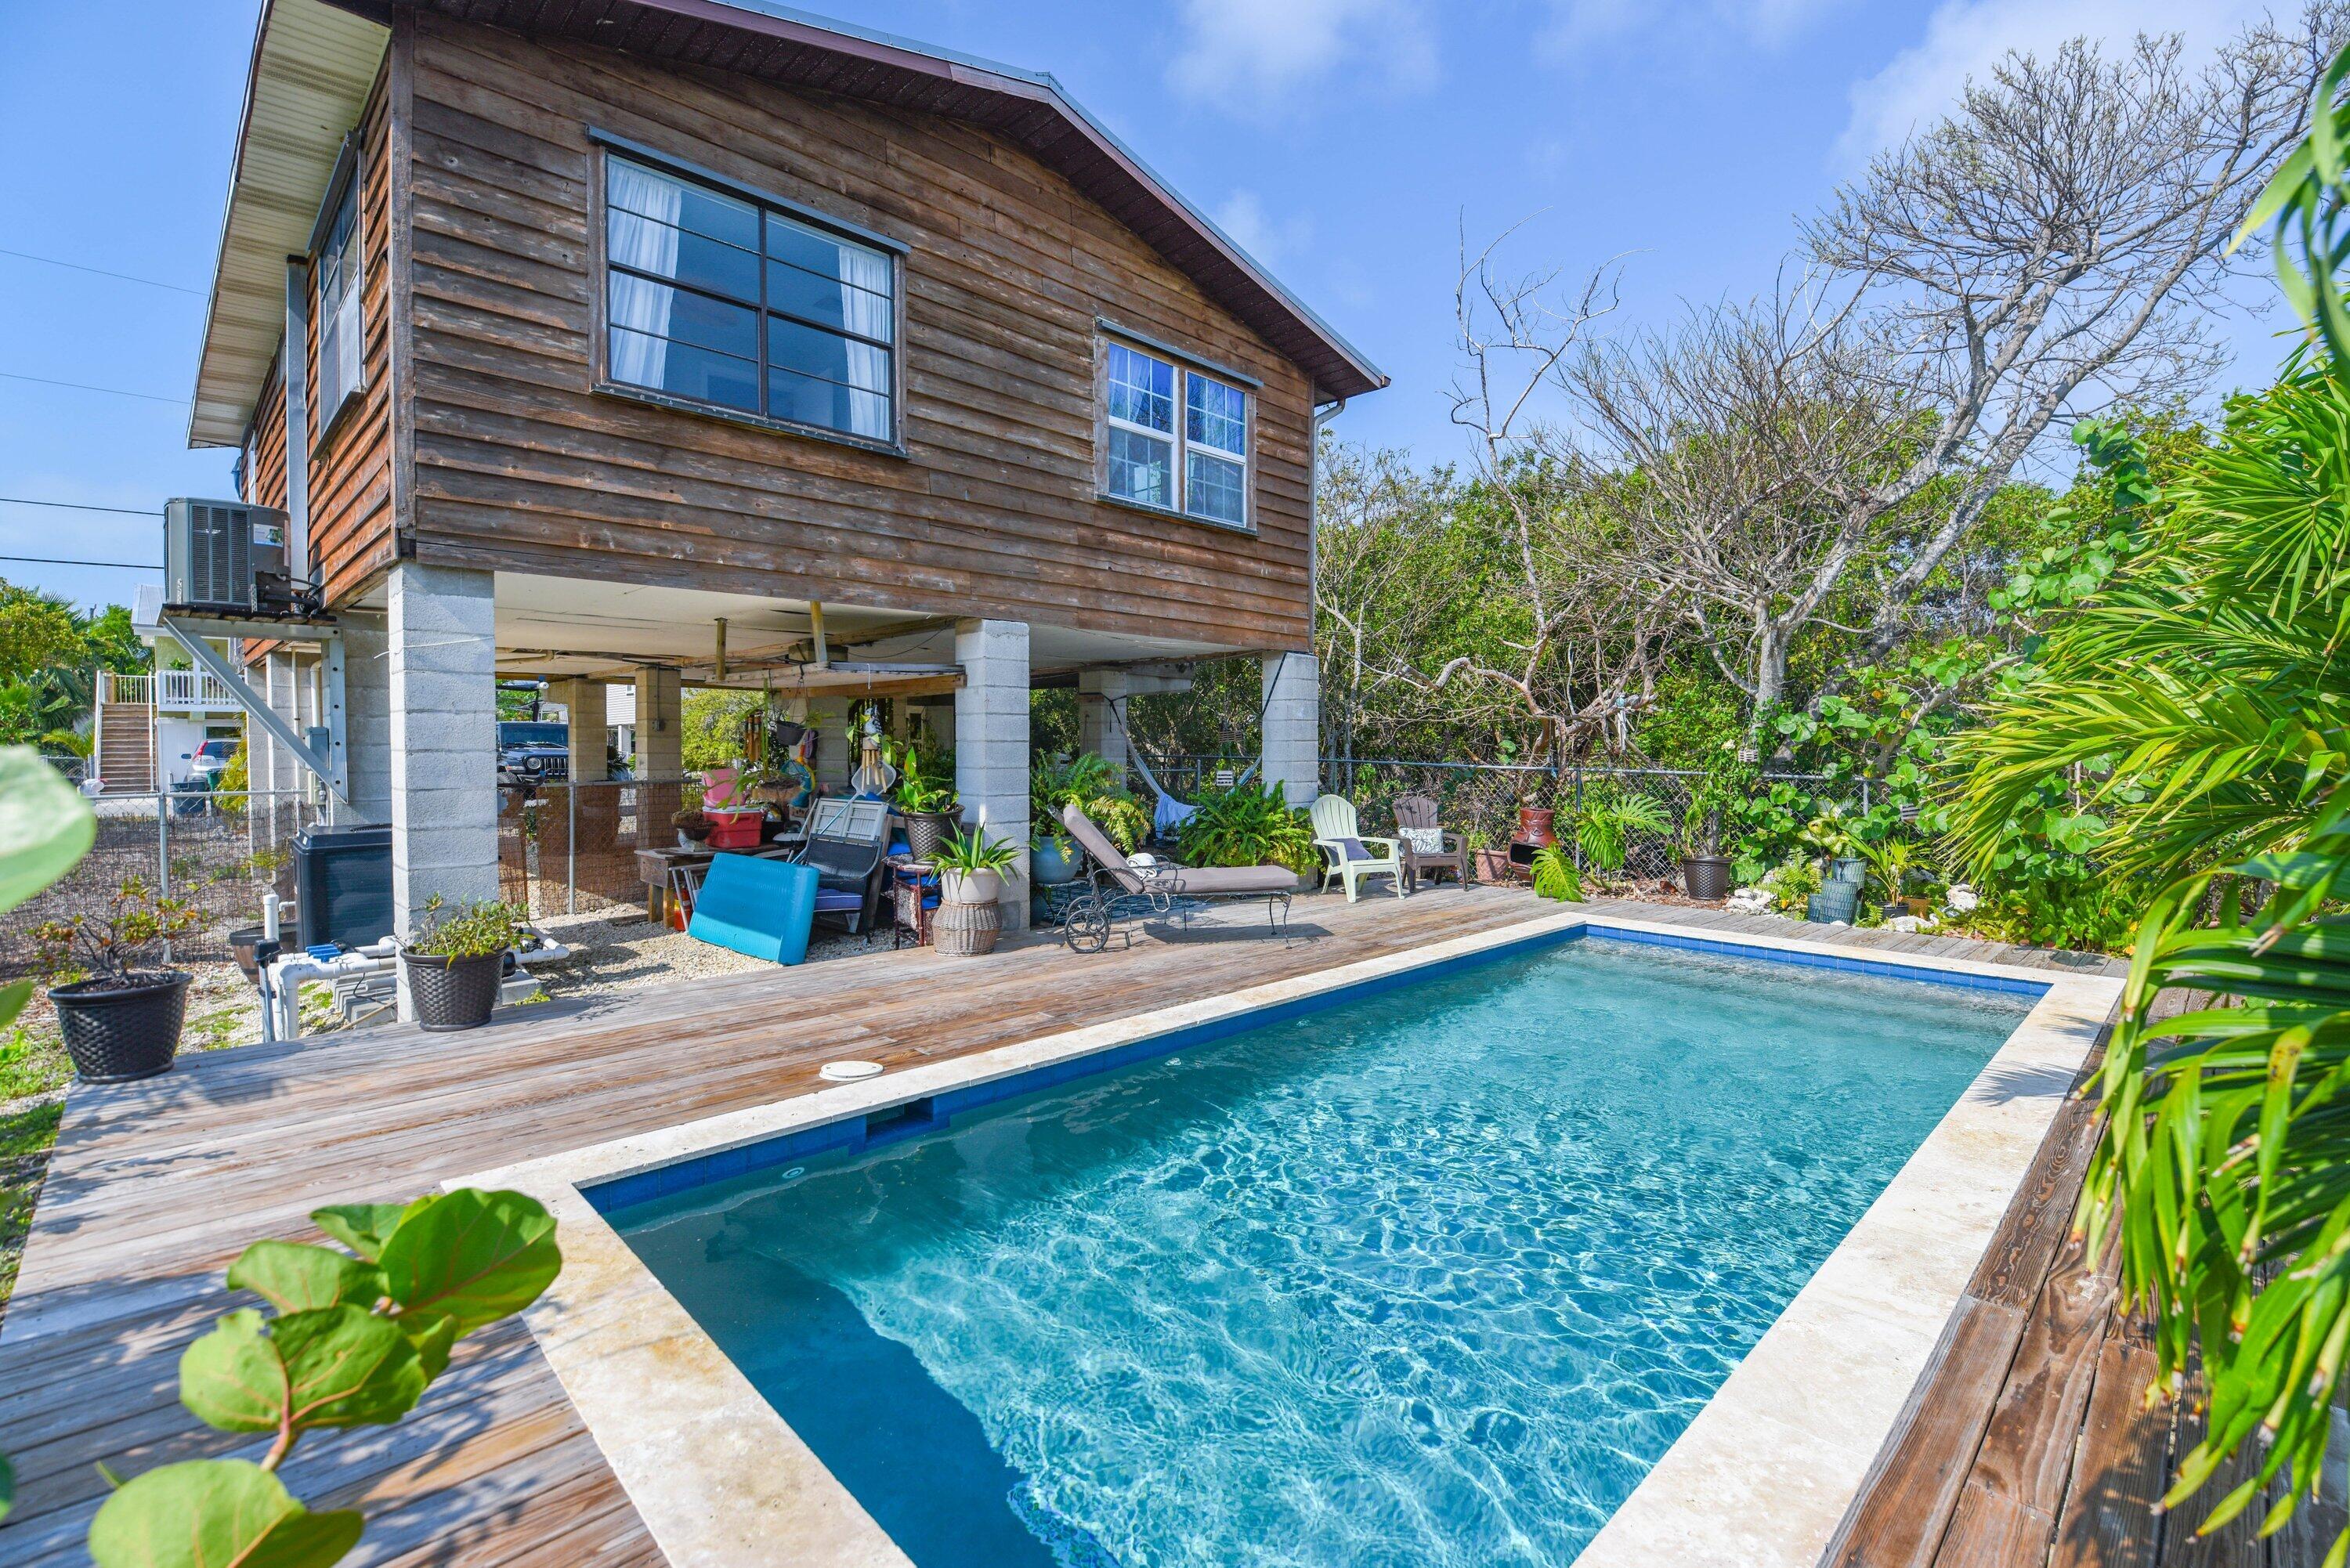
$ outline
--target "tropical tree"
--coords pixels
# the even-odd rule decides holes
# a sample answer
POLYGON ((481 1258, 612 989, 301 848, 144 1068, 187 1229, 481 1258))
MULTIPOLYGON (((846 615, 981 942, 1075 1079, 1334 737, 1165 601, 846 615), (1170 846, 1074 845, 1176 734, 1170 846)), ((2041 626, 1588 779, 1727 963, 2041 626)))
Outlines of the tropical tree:
MULTIPOLYGON (((2152 560, 2177 550, 2175 563, 2137 568, 2068 635, 2034 701, 2051 711, 2016 751, 1986 750, 1975 788, 1991 813, 2022 773, 2104 744, 2148 791, 2145 816, 2122 854, 2173 862, 2249 846, 2261 852, 2174 882, 2144 917, 2101 1087, 2107 1125, 2086 1175, 2078 1221, 2094 1257, 2118 1232, 2126 1301, 2152 1314, 2163 1387, 2175 1397, 2199 1355, 2210 1402, 2204 1438, 2182 1457, 2166 1506, 2184 1503, 2251 1444, 2260 1462, 2207 1511, 2199 1530, 2213 1532, 2268 1495, 2261 1533, 2282 1530, 2320 1483, 2350 1342, 2350 782, 2345 782, 2343 705, 2350 694, 2336 660, 2345 631, 2344 476, 2350 340, 2331 232, 2350 186, 2337 90, 2350 71, 2350 49, 2322 78, 2310 139, 2288 159, 2246 223, 2273 217, 2287 295, 2311 326, 2311 370, 2238 411, 2218 449, 2179 488, 2152 560), (2164 1021, 2156 1005, 2174 987, 2209 992, 2210 1004, 2164 1021)), ((2350 1559, 2348 1528, 2332 1542, 2327 1568, 2350 1559)))

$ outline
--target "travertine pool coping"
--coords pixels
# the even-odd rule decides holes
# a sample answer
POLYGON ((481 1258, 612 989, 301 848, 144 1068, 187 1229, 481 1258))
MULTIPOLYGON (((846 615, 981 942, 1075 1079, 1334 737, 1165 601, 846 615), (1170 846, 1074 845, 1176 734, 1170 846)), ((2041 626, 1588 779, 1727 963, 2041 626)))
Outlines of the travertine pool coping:
POLYGON ((781 1552, 809 1568, 874 1568, 910 1561, 642 1263, 583 1193, 582 1188, 1418 969, 1585 929, 2007 980, 2047 988, 2001 1049, 1578 1560, 1578 1568, 1684 1563, 1804 1568, 1816 1563, 1882 1445, 2121 991, 2119 980, 1569 912, 896 1073, 465 1177, 447 1185, 515 1189, 537 1198, 558 1218, 566 1269, 525 1317, 543 1352, 671 1568, 766 1568, 781 1552))

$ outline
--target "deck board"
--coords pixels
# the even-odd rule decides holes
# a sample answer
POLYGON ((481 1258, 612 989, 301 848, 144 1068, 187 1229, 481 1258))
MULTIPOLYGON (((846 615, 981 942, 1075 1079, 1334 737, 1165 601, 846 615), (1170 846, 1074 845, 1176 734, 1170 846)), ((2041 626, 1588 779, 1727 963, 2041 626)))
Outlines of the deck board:
MULTIPOLYGON (((1407 899, 1301 898, 1288 942, 1232 910, 1181 937, 1141 936, 1128 948, 1081 960, 1038 938, 974 961, 889 952, 518 1011, 485 1030, 453 1036, 400 1030, 194 1055, 158 1080, 71 1093, 0 1345, 0 1447, 18 1466, 19 1511, 0 1531, 0 1560, 14 1564, 82 1563, 80 1539, 102 1491, 96 1461, 131 1474, 172 1459, 258 1449, 201 1428, 176 1402, 178 1351, 231 1304, 219 1273, 248 1240, 308 1234, 307 1212, 326 1202, 403 1199, 464 1173, 806 1092, 822 1061, 850 1054, 897 1064, 958 1055, 1555 913, 1521 890, 1429 888, 1407 899)), ((421 1407, 397 1428, 321 1435, 304 1446, 287 1469, 296 1493, 325 1505, 363 1507, 369 1530, 351 1565, 655 1564, 661 1559, 525 1332, 506 1324, 469 1341, 421 1407)), ((1707 929, 1858 942, 1855 935, 1705 909, 1602 902, 1596 908, 1707 929)), ((2116 1366, 2108 1338, 2064 1384, 2064 1410, 2084 1406, 2090 1427, 2123 1420, 2118 1391, 2135 1364, 2116 1366)), ((2070 1210, 2060 1169, 2002 1255, 2034 1279, 2050 1266, 2042 1231, 2070 1210)), ((2012 1355, 2032 1315, 2022 1302, 1983 1304, 2012 1355)), ((1917 1508, 1939 1535, 1970 1476, 1963 1470, 1917 1508)), ((1976 1411, 1946 1400, 1976 1434, 1992 1422, 2003 1380, 1991 1376, 1976 1411)), ((2052 1487, 2030 1463, 2034 1421, 2015 1451, 2044 1502, 2052 1487)), ((1981 1376, 1981 1357, 1960 1346, 1952 1359, 1981 1376)), ((2017 1500, 1985 1486, 1980 1511, 2017 1500)))

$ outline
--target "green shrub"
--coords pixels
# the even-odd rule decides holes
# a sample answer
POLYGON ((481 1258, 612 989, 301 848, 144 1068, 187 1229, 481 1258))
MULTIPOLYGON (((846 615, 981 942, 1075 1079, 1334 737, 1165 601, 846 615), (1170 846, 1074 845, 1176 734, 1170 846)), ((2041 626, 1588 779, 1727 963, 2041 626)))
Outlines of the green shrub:
POLYGON ((442 915, 443 900, 436 893, 422 910, 422 922, 402 945, 407 952, 418 956, 467 959, 502 954, 517 944, 529 916, 521 906, 494 899, 478 901, 449 915, 442 915))
POLYGON ((1075 804, 1123 851, 1132 853, 1151 830, 1151 818, 1127 790, 1119 767, 1097 754, 1087 753, 1066 759, 1039 758, 1032 767, 1031 786, 1032 833, 1037 843, 1055 843, 1066 853, 1069 840, 1060 817, 1063 807, 1075 804))
POLYGON ((1204 796, 1192 815, 1178 830, 1178 846, 1186 861, 1199 867, 1281 865, 1304 874, 1315 870, 1320 860, 1307 813, 1289 806, 1278 784, 1245 784, 1204 796))

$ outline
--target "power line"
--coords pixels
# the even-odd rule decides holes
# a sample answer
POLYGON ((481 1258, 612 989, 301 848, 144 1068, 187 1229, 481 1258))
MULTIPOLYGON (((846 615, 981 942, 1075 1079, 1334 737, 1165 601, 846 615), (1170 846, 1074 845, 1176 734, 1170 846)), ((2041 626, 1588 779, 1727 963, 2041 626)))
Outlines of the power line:
POLYGON ((0 371, 0 379, 4 379, 109 394, 186 407, 189 400, 104 387, 0 371))
POLYGON ((159 566, 151 564, 15 555, 0 555, 0 561, 65 565, 99 567, 111 567, 149 572, 160 572, 163 569, 159 566))
POLYGON ((18 497, 0 496, 0 503, 118 514, 139 516, 154 516, 161 514, 159 509, 139 509, 18 497))
POLYGON ((0 254, 38 263, 172 291, 202 296, 203 291, 185 286, 11 249, 0 248, 0 254))

